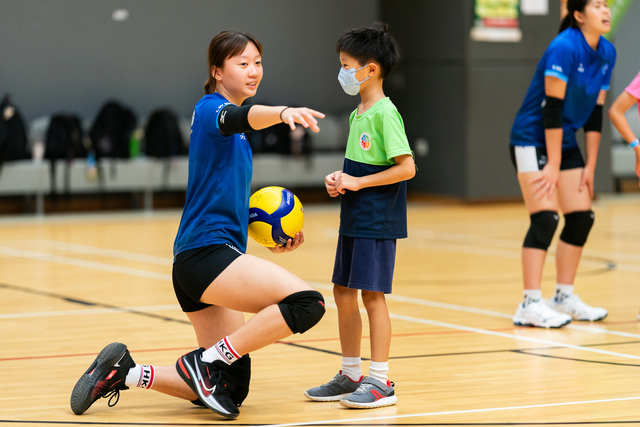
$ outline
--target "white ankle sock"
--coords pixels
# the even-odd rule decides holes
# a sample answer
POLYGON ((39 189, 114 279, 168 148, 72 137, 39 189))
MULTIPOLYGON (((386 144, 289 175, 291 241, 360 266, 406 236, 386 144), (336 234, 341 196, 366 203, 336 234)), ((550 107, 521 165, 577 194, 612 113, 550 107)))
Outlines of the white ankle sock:
POLYGON ((203 362, 211 363, 215 360, 219 360, 223 361, 229 365, 241 357, 234 349, 227 337, 225 337, 212 347, 208 349, 203 352, 201 358, 203 362))
POLYGON ((154 382, 155 378, 155 370, 153 366, 149 365, 144 365, 136 364, 135 367, 131 368, 128 373, 125 380, 125 385, 129 387, 135 387, 147 389, 151 388, 154 382))
POLYGON ((554 298, 556 302, 562 302, 565 298, 570 297, 573 295, 573 285, 565 284, 556 284, 555 289, 555 294, 554 298))
POLYGON ((371 361, 369 369, 369 377, 377 380, 386 385, 388 380, 388 370, 389 372, 388 362, 379 362, 371 361))
POLYGON ((352 381, 356 382, 360 381, 362 376, 361 357, 342 357, 342 375, 348 376, 352 381))
POLYGON ((523 303, 525 307, 526 306, 531 303, 534 302, 539 301, 541 298, 541 290, 539 289, 525 289, 523 292, 524 299, 523 303))

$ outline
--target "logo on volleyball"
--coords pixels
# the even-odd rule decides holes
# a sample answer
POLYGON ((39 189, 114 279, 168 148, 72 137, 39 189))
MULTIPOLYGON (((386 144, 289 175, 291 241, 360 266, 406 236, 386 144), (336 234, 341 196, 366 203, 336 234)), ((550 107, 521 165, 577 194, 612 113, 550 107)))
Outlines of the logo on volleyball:
POLYGON ((369 134, 365 132, 360 135, 360 146, 364 151, 368 151, 371 147, 371 138, 369 134))

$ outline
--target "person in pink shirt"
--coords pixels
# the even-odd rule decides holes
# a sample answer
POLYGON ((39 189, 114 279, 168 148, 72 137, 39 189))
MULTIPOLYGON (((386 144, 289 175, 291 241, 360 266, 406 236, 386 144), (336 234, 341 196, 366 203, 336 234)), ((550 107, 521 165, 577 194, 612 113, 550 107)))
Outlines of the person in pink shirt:
POLYGON ((640 143, 638 137, 635 136, 625 116, 625 112, 629 109, 636 103, 638 103, 640 113, 640 72, 621 94, 617 98, 609 110, 609 117, 611 121, 623 138, 628 142, 630 147, 634 149, 636 158, 636 166, 635 168, 636 174, 640 179, 640 143))
MULTIPOLYGON (((630 147, 634 149, 636 158, 636 165, 635 170, 636 174, 640 179, 640 143, 638 137, 635 136, 625 116, 625 112, 631 108, 637 102, 640 115, 640 72, 638 74, 622 93, 618 97, 614 102, 609 110, 609 118, 623 138, 628 142, 630 147)), ((640 320, 640 313, 637 318, 640 320)))

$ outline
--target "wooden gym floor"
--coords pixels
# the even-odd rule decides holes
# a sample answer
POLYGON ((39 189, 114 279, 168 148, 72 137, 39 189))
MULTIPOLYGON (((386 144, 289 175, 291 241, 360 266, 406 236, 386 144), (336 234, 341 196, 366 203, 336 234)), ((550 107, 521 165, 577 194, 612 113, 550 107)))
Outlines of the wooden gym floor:
MULTIPOLYGON (((522 203, 478 205, 411 203, 409 210, 410 237, 399 242, 393 295, 387 298, 393 326, 390 372, 399 400, 396 406, 371 410, 348 410, 337 403, 308 402, 302 392, 329 380, 340 367, 337 319, 330 283, 338 224, 338 205, 306 205, 305 245, 293 254, 274 255, 250 241, 249 252, 282 264, 321 291, 327 300, 328 312, 315 329, 252 353, 254 374, 250 393, 237 420, 227 421, 210 411, 155 392, 136 389, 122 392, 119 403, 111 409, 102 398, 82 416, 74 416, 68 405, 71 388, 104 345, 116 340, 127 344, 138 364, 173 365, 178 356, 196 347, 195 337, 185 315, 177 307, 171 284, 172 245, 181 212, 55 215, 42 218, 0 217, 0 425, 127 425, 161 426, 230 425, 416 426, 437 425, 599 425, 640 423, 640 327, 637 316, 640 305, 640 198, 604 197, 595 203, 596 219, 577 278, 576 291, 588 303, 608 308, 610 315, 600 323, 575 322, 560 331, 515 327, 510 320, 521 297, 520 245, 529 223, 522 203)), ((554 260, 550 256, 544 273, 543 296, 550 297, 554 286, 554 260)), ((367 335, 363 339, 363 358, 369 356, 367 335)))

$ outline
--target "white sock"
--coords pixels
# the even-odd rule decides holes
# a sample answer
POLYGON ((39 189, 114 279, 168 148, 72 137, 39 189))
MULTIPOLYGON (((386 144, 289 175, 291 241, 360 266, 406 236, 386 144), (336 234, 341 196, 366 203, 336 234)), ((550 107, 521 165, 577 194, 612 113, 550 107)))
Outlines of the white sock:
POLYGON ((154 382, 155 378, 155 370, 153 366, 149 365, 144 365, 136 364, 135 367, 131 368, 128 373, 125 380, 125 385, 129 387, 135 387, 147 389, 151 388, 154 382))
POLYGON ((224 362, 229 365, 242 357, 235 350, 229 341, 227 336, 212 347, 204 351, 201 358, 203 362, 210 363, 216 360, 220 360, 224 362))
POLYGON ((525 307, 530 303, 539 301, 542 297, 541 296, 541 290, 539 289, 525 289, 523 292, 524 300, 523 302, 525 307))
POLYGON ((379 362, 371 361, 369 369, 369 377, 377 380, 386 385, 388 380, 388 370, 389 372, 388 362, 379 362))
POLYGON ((571 284, 556 284, 555 289, 555 294, 554 298, 556 302, 561 302, 568 297, 571 297, 573 294, 573 285, 571 284))
POLYGON ((351 380, 355 382, 359 382, 362 376, 361 357, 342 357, 342 375, 348 376, 351 380))

